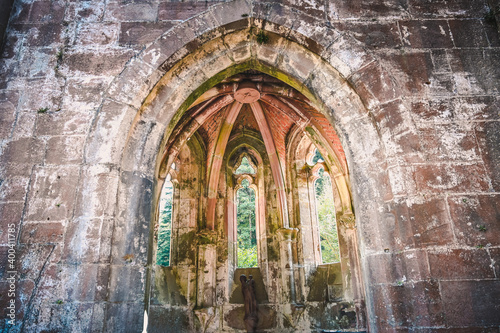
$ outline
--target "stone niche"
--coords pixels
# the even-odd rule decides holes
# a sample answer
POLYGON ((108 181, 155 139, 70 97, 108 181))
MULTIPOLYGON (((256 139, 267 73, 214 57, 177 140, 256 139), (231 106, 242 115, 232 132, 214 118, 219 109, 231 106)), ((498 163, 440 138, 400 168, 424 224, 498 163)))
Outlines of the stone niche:
MULTIPOLYGON (((247 70, 227 78, 194 101, 181 118, 165 145, 158 183, 167 177, 173 182, 172 230, 170 267, 155 266, 150 313, 155 318, 171 315, 173 310, 179 312, 178 321, 170 323, 181 326, 187 324, 193 330, 203 329, 209 331, 244 330, 245 309, 239 278, 241 274, 254 277, 258 306, 258 331, 281 331, 347 329, 353 331, 365 331, 363 293, 359 283, 359 265, 354 218, 346 185, 345 158, 341 146, 330 144, 339 141, 333 128, 326 119, 303 94, 280 80, 255 70, 247 70), (257 267, 238 268, 237 193, 245 180, 255 194, 255 236, 257 259, 257 267), (329 189, 333 194, 331 203, 339 222, 333 226, 338 244, 338 263, 322 264, 320 228, 316 211, 315 180, 324 175, 330 177, 329 189), (237 172, 244 158, 253 171, 237 172), (319 165, 312 163, 313 155, 324 156, 319 165)), ((149 331, 161 331, 165 322, 150 322, 149 331)))

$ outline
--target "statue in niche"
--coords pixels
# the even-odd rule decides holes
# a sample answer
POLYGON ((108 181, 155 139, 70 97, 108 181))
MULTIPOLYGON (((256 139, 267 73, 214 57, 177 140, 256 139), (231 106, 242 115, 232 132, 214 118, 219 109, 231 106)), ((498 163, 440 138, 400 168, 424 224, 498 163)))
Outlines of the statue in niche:
POLYGON ((244 319, 245 325, 247 332, 256 332, 257 325, 258 321, 258 317, 257 315, 258 311, 257 304, 255 286, 255 281, 251 275, 249 275, 249 280, 243 273, 240 277, 241 286, 244 300, 245 314, 244 319))

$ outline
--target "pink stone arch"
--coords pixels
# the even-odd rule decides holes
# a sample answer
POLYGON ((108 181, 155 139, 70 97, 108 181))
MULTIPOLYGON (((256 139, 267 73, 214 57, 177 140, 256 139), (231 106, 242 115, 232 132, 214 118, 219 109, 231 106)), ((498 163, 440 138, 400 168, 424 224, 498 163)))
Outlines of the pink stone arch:
MULTIPOLYGON (((182 114, 194 99, 229 75, 250 68, 256 69, 284 80, 307 96, 334 126, 343 145, 348 163, 363 266, 368 265, 371 250, 381 248, 376 236, 385 232, 384 216, 380 208, 393 193, 386 165, 387 153, 379 124, 374 120, 373 112, 383 109, 387 102, 398 103, 401 93, 390 72, 383 68, 377 58, 363 50, 362 45, 352 37, 325 26, 321 20, 276 5, 266 9, 250 2, 238 0, 233 2, 217 4, 199 15, 178 25, 161 36, 135 57, 130 60, 105 94, 86 147, 86 164, 112 165, 120 170, 120 183, 116 198, 112 256, 118 258, 124 253, 138 253, 137 266, 143 266, 152 261, 148 256, 149 240, 152 231, 150 225, 161 185, 157 178, 162 148, 182 114), (270 35, 270 43, 258 44, 252 33, 255 29, 264 31, 270 35), (302 22, 296 28, 294 22, 302 22)), ((117 264, 111 271, 111 282, 114 275, 121 274, 121 280, 134 279, 129 267, 125 270, 117 264)), ((366 284, 368 317, 376 316, 375 308, 370 302, 370 284, 366 284)), ((146 279, 136 283, 146 295, 149 275, 144 272, 146 279)))

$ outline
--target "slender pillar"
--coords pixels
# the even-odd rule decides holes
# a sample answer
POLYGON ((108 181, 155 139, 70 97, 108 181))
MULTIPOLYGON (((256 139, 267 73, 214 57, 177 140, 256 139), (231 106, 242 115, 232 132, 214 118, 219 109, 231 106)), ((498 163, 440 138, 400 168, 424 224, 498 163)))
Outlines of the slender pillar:
POLYGON ((217 199, 218 183, 223 159, 228 140, 232 130, 233 125, 241 109, 243 104, 236 100, 232 105, 226 118, 220 129, 217 141, 211 161, 209 171, 207 210, 206 228, 210 230, 215 230, 215 212, 217 199))
POLYGON ((258 102, 252 102, 250 106, 259 126, 270 162, 272 172, 277 192, 278 208, 282 225, 283 227, 287 228, 290 226, 288 216, 288 212, 285 188, 284 178, 282 170, 270 128, 261 106, 258 102))

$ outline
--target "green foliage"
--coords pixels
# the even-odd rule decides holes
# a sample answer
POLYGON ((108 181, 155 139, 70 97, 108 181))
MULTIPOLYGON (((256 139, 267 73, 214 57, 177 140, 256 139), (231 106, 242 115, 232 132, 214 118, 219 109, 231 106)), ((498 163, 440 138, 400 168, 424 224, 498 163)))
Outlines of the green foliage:
POLYGON ((260 31, 257 35, 257 42, 260 44, 265 44, 269 42, 269 37, 264 31, 260 31))
POLYGON ((163 266, 169 266, 170 262, 171 231, 172 211, 173 191, 173 187, 171 182, 166 181, 164 186, 162 192, 160 199, 160 212, 159 219, 158 240, 157 264, 163 266))
POLYGON ((240 268, 257 267, 257 246, 250 248, 238 248, 238 267, 240 268))
POLYGON ((247 157, 243 157, 241 162, 240 166, 236 169, 235 174, 255 174, 255 171, 248 161, 247 157))
POLYGON ((340 257, 339 244, 335 214, 334 200, 331 180, 328 174, 324 174, 324 169, 319 169, 320 176, 315 183, 316 207, 319 227, 322 262, 325 263, 329 263, 340 262, 340 257))
POLYGON ((39 108, 37 111, 37 113, 41 114, 46 113, 49 109, 46 107, 42 108, 39 108))
POLYGON ((237 215, 238 267, 240 268, 253 267, 257 267, 257 252, 255 206, 255 194, 254 190, 250 188, 248 180, 244 180, 242 183, 243 187, 238 190, 237 195, 237 215))

